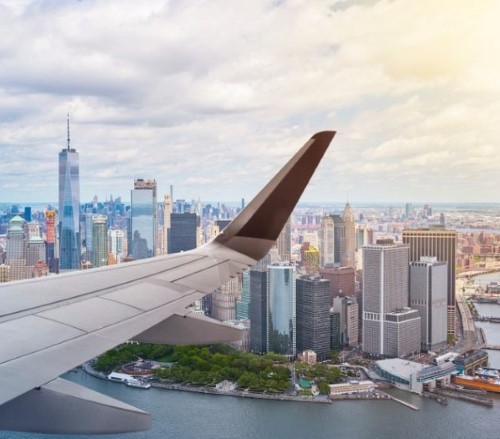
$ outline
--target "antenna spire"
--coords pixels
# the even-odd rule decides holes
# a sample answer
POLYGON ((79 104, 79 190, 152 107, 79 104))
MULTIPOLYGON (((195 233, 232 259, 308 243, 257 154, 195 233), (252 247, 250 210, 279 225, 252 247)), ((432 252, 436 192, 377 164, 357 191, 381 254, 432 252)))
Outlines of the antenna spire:
POLYGON ((67 150, 70 151, 70 134, 69 117, 69 112, 67 115, 67 150))

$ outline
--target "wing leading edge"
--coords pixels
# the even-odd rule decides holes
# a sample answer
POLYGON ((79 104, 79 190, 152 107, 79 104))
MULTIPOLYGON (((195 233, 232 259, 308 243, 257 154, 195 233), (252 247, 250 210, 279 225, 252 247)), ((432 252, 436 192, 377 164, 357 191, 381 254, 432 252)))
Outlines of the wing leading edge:
POLYGON ((322 132, 314 135, 220 234, 204 246, 184 253, 46 278, 0 285, 0 429, 54 433, 79 434, 114 433, 148 429, 151 423, 150 414, 58 378, 63 373, 121 343, 131 339, 161 343, 196 344, 233 340, 239 338, 239 332, 233 328, 211 319, 190 314, 186 307, 249 267, 266 255, 273 245, 334 136, 335 132, 322 132), (93 413, 104 414, 97 418, 93 413))

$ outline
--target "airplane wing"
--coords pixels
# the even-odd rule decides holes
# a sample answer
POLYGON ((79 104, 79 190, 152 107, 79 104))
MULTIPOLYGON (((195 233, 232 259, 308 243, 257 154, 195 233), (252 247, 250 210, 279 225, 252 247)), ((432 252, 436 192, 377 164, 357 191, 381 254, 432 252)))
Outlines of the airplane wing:
POLYGON ((266 255, 276 240, 333 137, 335 132, 322 132, 314 135, 221 233, 209 243, 190 251, 117 265, 0 285, 0 429, 49 433, 72 434, 116 433, 150 429, 151 418, 148 413, 58 377, 78 365, 128 340, 174 344, 200 344, 234 340, 240 337, 239 330, 203 316, 190 313, 186 307, 228 281, 266 255))

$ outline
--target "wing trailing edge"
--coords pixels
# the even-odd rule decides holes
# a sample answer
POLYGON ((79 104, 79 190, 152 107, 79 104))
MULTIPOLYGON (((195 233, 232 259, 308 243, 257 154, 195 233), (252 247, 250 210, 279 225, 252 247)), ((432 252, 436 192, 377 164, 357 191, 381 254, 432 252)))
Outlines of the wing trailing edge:
POLYGON ((31 432, 51 434, 99 434, 122 433, 147 430, 151 428, 151 415, 141 410, 117 400, 61 378, 58 378, 41 387, 30 391, 0 406, 0 429, 5 430, 31 432))
POLYGON ((240 340, 243 333, 240 329, 224 324, 219 321, 200 315, 191 313, 186 315, 174 314, 167 319, 135 337, 133 341, 161 344, 212 344, 240 340))

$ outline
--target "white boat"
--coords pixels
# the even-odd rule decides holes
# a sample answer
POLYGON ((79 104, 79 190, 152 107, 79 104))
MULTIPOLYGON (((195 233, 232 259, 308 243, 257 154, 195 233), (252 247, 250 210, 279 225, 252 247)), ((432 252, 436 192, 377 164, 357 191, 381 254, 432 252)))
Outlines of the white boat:
POLYGON ((137 388, 148 389, 151 387, 151 384, 147 382, 132 378, 130 379, 129 379, 124 383, 128 386, 137 388))

